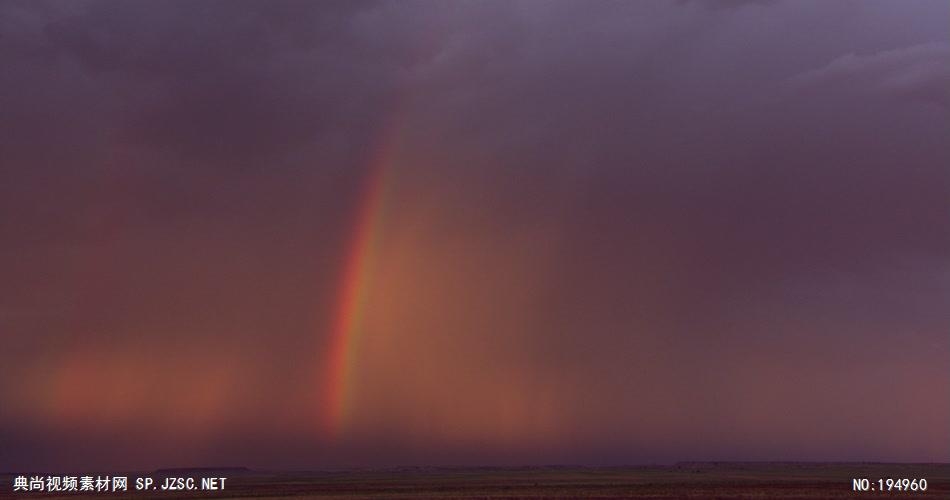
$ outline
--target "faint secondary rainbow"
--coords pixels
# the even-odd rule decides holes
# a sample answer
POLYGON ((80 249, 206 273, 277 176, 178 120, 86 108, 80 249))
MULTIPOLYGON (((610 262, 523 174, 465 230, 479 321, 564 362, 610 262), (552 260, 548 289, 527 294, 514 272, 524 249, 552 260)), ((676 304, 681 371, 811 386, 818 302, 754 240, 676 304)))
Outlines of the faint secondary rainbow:
POLYGON ((395 141, 398 130, 394 122, 384 128, 370 159, 368 170, 361 188, 355 214, 353 229, 349 237, 339 286, 338 303, 333 313, 325 372, 320 375, 325 384, 323 404, 325 419, 325 430, 330 437, 338 437, 344 429, 349 409, 356 361, 356 352, 361 332, 364 309, 372 276, 372 270, 390 167, 394 157, 395 141))

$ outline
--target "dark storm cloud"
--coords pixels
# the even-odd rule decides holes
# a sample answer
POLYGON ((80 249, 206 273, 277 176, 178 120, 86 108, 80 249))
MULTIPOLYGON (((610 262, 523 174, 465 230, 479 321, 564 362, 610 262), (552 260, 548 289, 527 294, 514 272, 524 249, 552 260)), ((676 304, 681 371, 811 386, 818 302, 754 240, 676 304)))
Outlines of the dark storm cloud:
POLYGON ((125 86, 123 138, 188 158, 236 167, 248 163, 259 165, 302 144, 328 134, 328 127, 367 127, 392 80, 379 60, 358 52, 373 50, 351 33, 353 19, 369 6, 363 2, 322 3, 319 7, 306 3, 230 4, 173 2, 147 8, 132 4, 94 3, 81 13, 52 21, 43 28, 54 51, 76 60, 95 78, 125 86), (336 51, 353 51, 353 55, 343 58, 336 51))
MULTIPOLYGON (((117 223, 142 227, 218 210, 233 210, 236 204, 267 211, 281 204, 302 201, 299 177, 329 175, 352 185, 361 173, 345 166, 360 164, 393 100, 397 70, 405 62, 406 44, 380 44, 355 23, 374 4, 365 2, 323 2, 319 4, 284 2, 237 4, 173 2, 145 5, 106 2, 32 3, 4 3, 4 34, 0 46, 5 59, 3 110, 5 160, 0 168, 4 209, 0 222, 20 234, 16 241, 97 231, 117 223), (254 200, 288 188, 291 192, 278 203, 254 200), (247 188, 261 175, 265 179, 250 193, 247 188)), ((325 200, 327 210, 345 206, 346 194, 325 200)), ((324 197, 327 191, 316 190, 309 196, 324 197)))
MULTIPOLYGON (((749 74, 741 90, 690 83, 699 71, 714 71, 695 59, 703 52, 701 37, 673 23, 653 46, 638 47, 642 33, 628 34, 619 27, 635 22, 636 9, 615 8, 587 15, 613 19, 596 24, 597 33, 588 34, 576 27, 563 43, 579 46, 575 54, 562 49, 557 39, 542 47, 524 41, 508 60, 491 59, 484 69, 498 80, 451 83, 456 93, 468 88, 478 104, 470 108, 455 140, 468 134, 495 139, 490 176, 505 168, 505 181, 489 188, 498 196, 510 189, 511 200, 500 198, 500 211, 540 209, 543 218, 558 206, 584 207, 573 213, 577 226, 634 230, 640 224, 659 223, 682 229, 679 237, 693 239, 710 259, 728 259, 715 265, 697 261, 696 265, 725 271, 740 289, 748 284, 740 273, 749 272, 765 282, 798 275, 803 268, 819 272, 892 258, 915 245, 926 253, 946 251, 946 232, 931 231, 940 216, 948 180, 937 158, 946 153, 932 141, 931 134, 901 133, 899 138, 871 140, 875 130, 860 126, 859 120, 879 121, 892 111, 878 98, 870 110, 851 110, 836 93, 847 95, 855 90, 849 84, 838 85, 821 96, 820 104, 808 95, 782 101, 783 76, 749 74), (561 197, 561 205, 528 206, 523 198, 524 189, 540 196, 561 197), (823 139, 831 134, 849 137, 844 144, 832 144, 823 139), (652 49, 667 51, 662 63, 652 56, 652 49), (504 108, 505 122, 496 120, 504 108)), ((931 49, 904 74, 898 69, 878 79, 926 88, 940 88, 942 62, 939 51, 931 49)), ((862 75, 856 77, 870 87, 879 86, 862 75)), ((740 71, 740 67, 721 67, 719 71, 740 71)), ((700 73, 708 84, 717 77, 700 73)), ((490 60, 470 53, 469 60, 490 60)), ((477 46, 488 52, 492 46, 484 43, 477 46)))
MULTIPOLYGON (((310 417, 311 366, 323 347, 362 179, 387 129, 398 137, 393 164, 379 248, 378 307, 369 309, 366 346, 353 441, 333 450, 357 464, 448 461, 644 461, 712 458, 819 459, 946 459, 932 443, 945 437, 946 404, 921 397, 926 388, 945 393, 950 262, 947 78, 945 3, 713 1, 670 2, 13 2, 0 5, 0 85, 0 330, 13 370, 29 387, 2 380, 0 392, 18 403, 0 408, 0 440, 14 427, 37 437, 66 417, 109 435, 96 422, 117 422, 115 432, 141 437, 153 428, 184 432, 193 448, 178 454, 150 441, 145 452, 114 446, 97 456, 102 464, 200 465, 202 444, 221 441, 234 451, 258 441, 295 442, 289 457, 283 448, 235 451, 239 461, 267 455, 282 465, 334 464, 323 442, 293 426, 310 417), (98 410, 69 399, 70 388, 96 386, 119 400, 98 410), (903 399, 886 410, 869 406, 872 386, 892 388, 903 399), (180 389, 195 408, 192 416, 160 402, 180 389), (882 433, 894 438, 867 453, 858 444, 882 433), (128 397, 128 387, 150 389, 151 399, 128 397), (889 346, 909 342, 929 348, 889 352, 889 346), (210 362, 187 346, 218 353, 210 362), (161 384, 169 372, 189 383, 161 384)), ((43 445, 22 457, 55 464, 56 447, 43 445)))

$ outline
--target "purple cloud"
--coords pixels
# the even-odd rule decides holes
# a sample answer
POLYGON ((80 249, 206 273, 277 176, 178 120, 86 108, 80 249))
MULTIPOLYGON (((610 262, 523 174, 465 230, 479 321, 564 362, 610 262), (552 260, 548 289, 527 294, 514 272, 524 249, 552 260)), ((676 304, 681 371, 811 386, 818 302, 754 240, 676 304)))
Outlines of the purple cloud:
POLYGON ((950 44, 935 42, 879 52, 867 55, 847 54, 834 60, 824 67, 801 74, 792 79, 793 88, 803 89, 839 84, 846 84, 857 91, 930 102, 950 109, 950 44))

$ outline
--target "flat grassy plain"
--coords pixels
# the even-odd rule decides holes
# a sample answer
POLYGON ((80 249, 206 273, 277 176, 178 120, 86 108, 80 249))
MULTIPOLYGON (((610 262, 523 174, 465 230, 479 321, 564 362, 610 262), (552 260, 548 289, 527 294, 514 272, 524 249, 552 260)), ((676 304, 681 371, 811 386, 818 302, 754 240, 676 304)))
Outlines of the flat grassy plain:
MULTIPOLYGON (((684 463, 668 466, 620 467, 575 467, 571 466, 492 468, 410 468, 321 472, 265 472, 241 470, 183 470, 128 474, 131 489, 135 477, 150 476, 160 483, 165 476, 228 477, 223 491, 164 492, 159 491, 88 494, 76 493, 19 493, 12 498, 130 498, 231 498, 254 499, 301 498, 339 499, 421 499, 444 498, 460 499, 625 498, 665 499, 676 498, 715 499, 950 498, 950 464, 815 463, 684 463), (853 478, 866 478, 876 487, 878 478, 925 478, 929 484, 926 492, 880 491, 855 492, 852 486, 853 478)), ((0 495, 12 495, 13 475, 3 474, 4 487, 0 495)))

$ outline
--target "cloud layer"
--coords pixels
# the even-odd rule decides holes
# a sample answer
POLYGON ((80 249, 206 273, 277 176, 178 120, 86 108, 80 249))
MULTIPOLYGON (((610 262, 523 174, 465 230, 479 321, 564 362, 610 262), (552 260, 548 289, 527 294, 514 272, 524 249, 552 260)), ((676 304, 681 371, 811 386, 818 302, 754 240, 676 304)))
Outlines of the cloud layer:
POLYGON ((949 165, 947 4, 937 2, 409 2, 7 2, 0 7, 0 148, 0 364, 8 368, 0 381, 0 468, 203 465, 211 462, 294 467, 420 463, 619 463, 714 459, 771 460, 947 460, 948 383, 947 300, 950 296, 949 165), (319 433, 321 373, 354 219, 369 174, 380 160, 389 165, 358 349, 349 434, 332 443, 319 433), (102 446, 85 446, 76 435, 96 436, 102 446))

